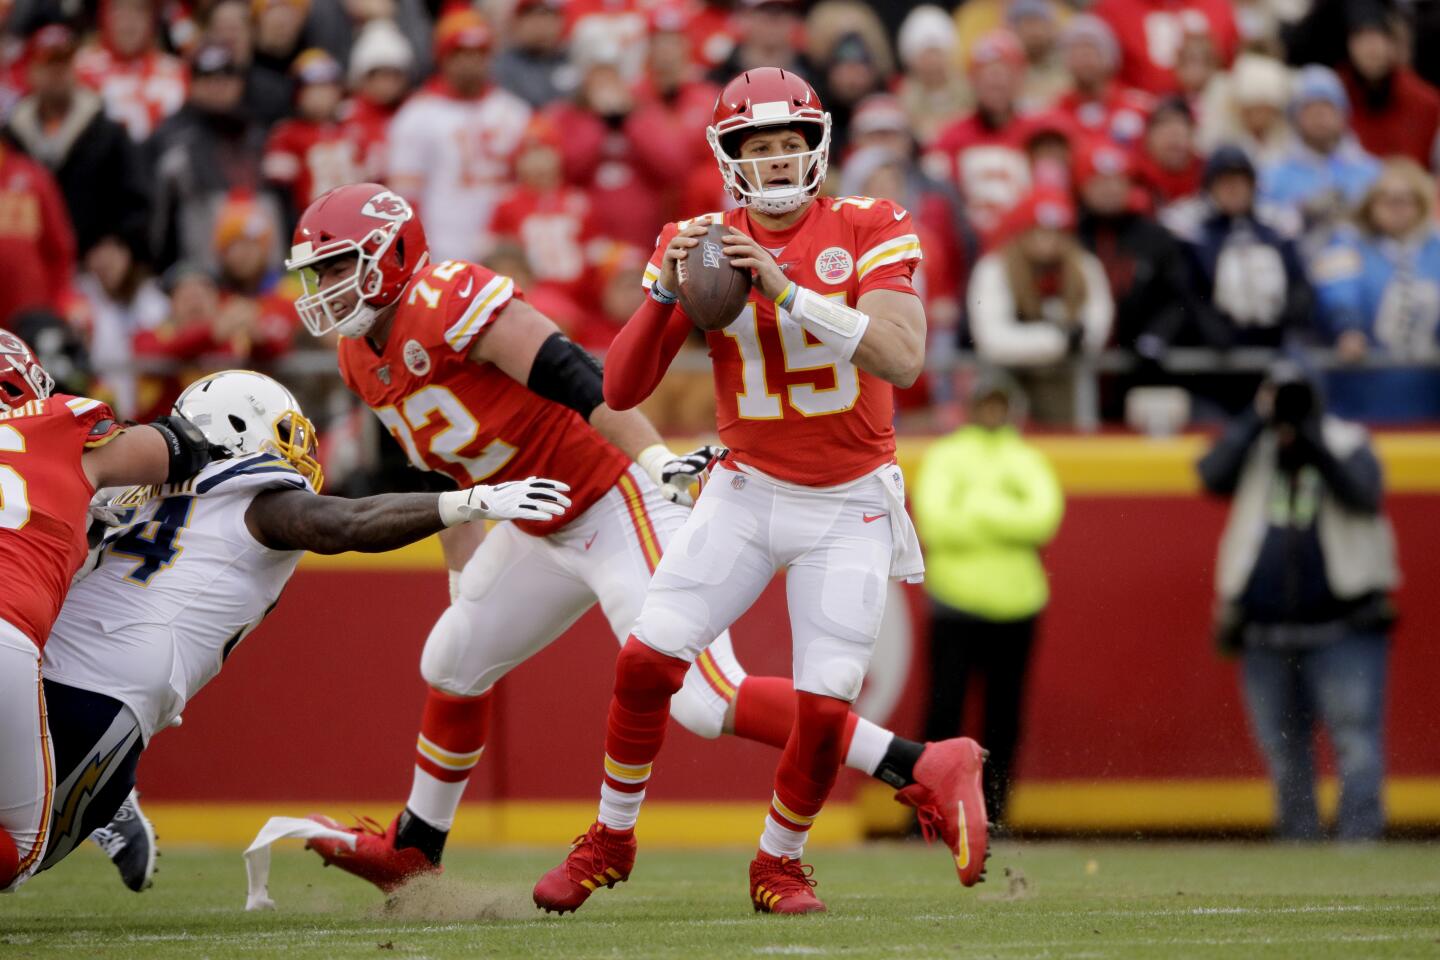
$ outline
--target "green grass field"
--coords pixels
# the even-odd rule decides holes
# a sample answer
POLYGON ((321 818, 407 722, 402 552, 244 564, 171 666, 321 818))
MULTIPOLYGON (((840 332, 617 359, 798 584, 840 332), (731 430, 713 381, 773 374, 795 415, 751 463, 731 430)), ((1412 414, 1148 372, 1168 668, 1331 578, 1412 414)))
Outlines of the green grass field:
POLYGON ((1302 958, 1440 957, 1440 846, 1403 844, 1352 848, 1218 844, 1008 843, 997 846, 987 884, 962 891, 945 856, 914 843, 814 851, 820 893, 831 909, 825 916, 782 918, 752 913, 744 881, 749 852, 642 852, 636 877, 613 890, 601 890, 577 916, 543 917, 529 903, 530 884, 561 852, 452 851, 445 877, 387 907, 379 893, 296 849, 277 851, 270 886, 278 911, 244 913, 244 868, 238 851, 173 849, 164 856, 154 889, 137 896, 121 887, 111 865, 90 847, 0 902, 0 958, 342 957, 715 958, 784 956, 912 958, 1133 957, 1302 958))

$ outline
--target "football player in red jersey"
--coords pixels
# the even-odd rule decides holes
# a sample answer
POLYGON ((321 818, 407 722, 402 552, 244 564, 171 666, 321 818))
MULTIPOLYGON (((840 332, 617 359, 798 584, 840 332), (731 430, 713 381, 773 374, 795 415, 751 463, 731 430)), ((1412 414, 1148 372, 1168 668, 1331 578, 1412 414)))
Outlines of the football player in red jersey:
POLYGON ((100 486, 156 484, 186 480, 210 461, 209 445, 194 425, 179 417, 163 417, 151 425, 124 429, 108 406, 94 399, 53 394, 54 383, 26 344, 12 333, 0 330, 0 561, 11 574, 0 600, 0 891, 13 889, 35 871, 44 852, 54 775, 40 672, 41 652, 71 580, 87 556, 88 503, 100 486))
MULTIPOLYGON (((879 630, 889 578, 919 580, 924 567, 905 505, 892 428, 893 387, 913 384, 922 369, 926 317, 910 283, 921 253, 909 213, 887 200, 817 197, 826 175, 831 121, 809 84, 785 70, 764 67, 741 74, 723 89, 707 134, 729 191, 742 208, 664 227, 645 282, 650 295, 614 341, 604 379, 605 399, 615 409, 633 408, 655 388, 693 325, 677 302, 676 262, 687 257, 710 222, 729 227, 722 253, 755 278, 747 304, 727 328, 707 333, 714 369, 720 438, 730 448, 722 479, 711 479, 656 570, 634 629, 620 653, 609 713, 599 816, 563 863, 540 878, 533 897, 544 910, 574 910, 597 888, 627 879, 635 857, 634 827, 676 692, 692 663, 756 598, 780 566, 785 568, 793 640, 794 720, 776 776, 775 790, 749 880, 754 909, 785 914, 824 910, 801 856, 807 833, 834 784, 844 752, 846 717, 865 676, 879 630)), ((900 799, 920 808, 922 822, 944 834, 966 886, 982 878, 988 829, 979 782, 983 750, 964 738, 930 745, 910 762, 900 799)))
MULTIPOLYGON (((600 367, 522 298, 510 279, 461 260, 430 265, 424 231, 409 204, 379 184, 358 184, 336 190, 313 204, 298 223, 290 266, 301 269, 307 292, 296 305, 311 332, 339 331, 340 373, 407 451, 412 464, 463 486, 539 474, 569 483, 573 505, 563 522, 498 524, 476 548, 474 532, 461 527, 441 537, 452 576, 452 604, 429 633, 420 669, 430 688, 422 717, 411 795, 404 810, 383 834, 356 828, 356 848, 327 841, 310 841, 323 858, 390 891, 416 874, 435 871, 466 782, 486 746, 492 687, 504 674, 549 644, 598 600, 619 642, 630 635, 655 564, 688 515, 689 489, 713 458, 709 447, 680 458, 668 450, 643 415, 605 406, 600 367)), ((747 676, 733 656, 728 635, 722 632, 683 678, 671 712, 687 729, 711 739, 724 731, 781 748, 791 728, 796 701, 788 679, 747 676)), ((923 748, 848 713, 843 719, 846 763, 917 795, 912 768, 923 748)))

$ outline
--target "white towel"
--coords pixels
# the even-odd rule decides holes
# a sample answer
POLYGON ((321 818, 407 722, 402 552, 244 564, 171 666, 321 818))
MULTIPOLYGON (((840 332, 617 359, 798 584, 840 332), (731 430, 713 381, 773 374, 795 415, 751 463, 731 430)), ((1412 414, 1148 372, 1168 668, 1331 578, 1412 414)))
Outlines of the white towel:
POLYGON ((924 582, 924 561, 917 533, 907 511, 903 474, 898 464, 890 464, 880 469, 874 474, 881 482, 890 506, 890 523, 892 538, 891 566, 889 573, 891 579, 914 583, 924 582))
POLYGON ((339 840, 354 849, 357 838, 353 833, 332 829, 310 820, 291 817, 272 817, 262 828, 252 844, 244 852, 248 885, 246 910, 274 909, 276 905, 268 894, 268 879, 270 867, 270 846, 277 841, 288 838, 303 839, 323 837, 339 840))

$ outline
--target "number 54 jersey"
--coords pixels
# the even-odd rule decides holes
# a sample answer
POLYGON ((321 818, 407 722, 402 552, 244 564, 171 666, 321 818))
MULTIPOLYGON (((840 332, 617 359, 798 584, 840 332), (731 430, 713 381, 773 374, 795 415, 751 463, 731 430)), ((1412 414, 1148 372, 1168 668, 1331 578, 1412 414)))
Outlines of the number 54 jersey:
POLYGON ((87 573, 73 585, 52 630, 42 666, 46 676, 65 684, 119 698, 137 714, 145 740, 179 714, 188 700, 220 670, 226 658, 274 606, 304 552, 274 550, 259 543, 249 531, 244 518, 256 494, 273 489, 312 490, 307 481, 290 464, 265 452, 241 458, 214 461, 187 483, 127 490, 110 499, 106 510, 115 522, 87 573))
POLYGON ((522 296, 511 279, 469 262, 447 261, 419 272, 403 292, 384 348, 377 353, 364 338, 339 341, 339 370, 348 387, 366 403, 401 445, 415 468, 443 473, 461 487, 541 476, 569 483, 572 508, 557 521, 515 521, 520 530, 540 537, 558 531, 607 494, 631 461, 571 409, 539 396, 492 364, 470 361, 469 351, 510 302, 522 296))
MULTIPOLYGON (((787 482, 816 487, 839 486, 894 460, 893 389, 889 383, 856 367, 803 329, 800 323, 753 288, 742 313, 726 328, 706 334, 714 370, 718 432, 734 459, 787 482)), ((813 202, 799 221, 781 233, 765 230, 740 209, 665 225, 643 280, 647 291, 659 276, 664 250, 684 223, 721 223, 750 235, 771 253, 786 276, 800 285, 854 307, 862 295, 875 289, 912 293, 911 277, 923 254, 909 213, 889 200, 860 197, 820 198, 813 202)))

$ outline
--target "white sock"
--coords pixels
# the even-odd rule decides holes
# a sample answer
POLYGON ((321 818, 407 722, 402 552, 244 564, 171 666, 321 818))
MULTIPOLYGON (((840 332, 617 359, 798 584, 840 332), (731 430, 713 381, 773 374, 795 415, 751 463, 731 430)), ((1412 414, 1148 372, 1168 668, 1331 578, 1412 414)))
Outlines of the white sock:
POLYGON ((797 830, 781 825, 773 815, 767 814, 764 829, 759 844, 761 851, 776 857, 788 857, 793 860, 797 860, 801 857, 809 830, 797 830))
POLYGON ((406 806, 418 817, 434 828, 447 832, 452 828, 456 812, 469 779, 452 782, 442 781, 417 766, 414 771, 411 791, 406 806))
POLYGON ((845 759, 845 765, 852 768, 873 776, 884 758, 895 735, 891 732, 863 718, 859 718, 845 759))
POLYGON ((638 816, 645 796, 645 791, 633 792, 622 792, 602 782, 598 819, 600 823, 608 828, 616 830, 633 830, 638 820, 638 816))

